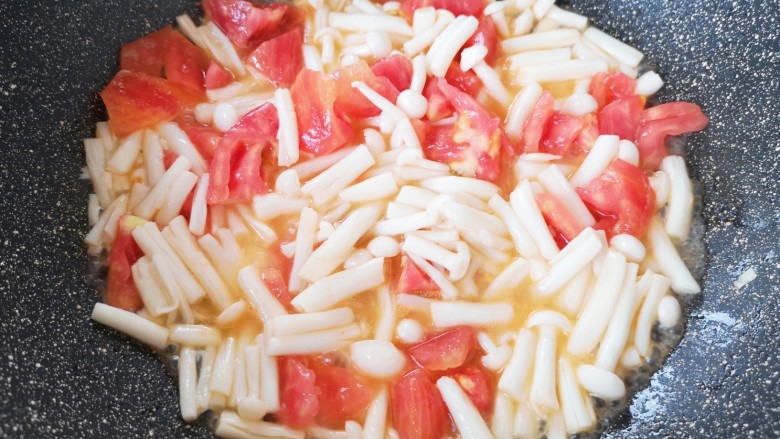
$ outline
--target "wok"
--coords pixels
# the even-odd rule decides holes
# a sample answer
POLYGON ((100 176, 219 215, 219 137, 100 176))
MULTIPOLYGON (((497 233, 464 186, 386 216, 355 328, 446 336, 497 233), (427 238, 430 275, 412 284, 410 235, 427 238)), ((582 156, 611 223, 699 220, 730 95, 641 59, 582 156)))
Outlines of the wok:
MULTIPOLYGON (((177 386, 153 352, 88 320, 97 294, 85 281, 87 259, 81 239, 87 231, 86 203, 89 185, 79 178, 84 161, 81 139, 91 135, 95 122, 105 117, 97 94, 117 70, 117 50, 124 43, 168 24, 183 10, 199 16, 197 1, 106 0, 5 0, 0 3, 0 112, 0 275, 0 437, 94 437, 98 438, 211 437, 206 425, 187 425, 179 419, 177 386)), ((640 48, 668 83, 658 97, 660 101, 684 100, 699 103, 712 120, 707 132, 688 138, 687 149, 693 176, 702 186, 706 253, 702 296, 691 304, 685 338, 624 413, 607 428, 606 437, 780 437, 780 260, 778 198, 780 63, 780 4, 775 0, 731 2, 696 0, 571 0, 570 5, 606 31, 640 48), (758 272, 758 279, 738 291, 731 284, 748 267, 758 272)))

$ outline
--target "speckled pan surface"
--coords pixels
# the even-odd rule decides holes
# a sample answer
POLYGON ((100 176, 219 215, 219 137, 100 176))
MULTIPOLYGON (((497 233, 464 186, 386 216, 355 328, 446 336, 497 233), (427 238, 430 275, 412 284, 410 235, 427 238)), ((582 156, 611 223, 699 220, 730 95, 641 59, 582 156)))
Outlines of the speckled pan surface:
MULTIPOLYGON (((210 437, 207 427, 185 425, 179 418, 176 386, 156 357, 140 345, 90 322, 88 317, 97 294, 85 284, 86 257, 81 240, 87 229, 86 212, 87 183, 78 180, 84 158, 80 139, 88 136, 102 112, 97 95, 116 69, 119 46, 172 21, 180 11, 198 12, 196 1, 108 0, 92 3, 82 0, 5 0, 0 3, 0 241, 0 437, 25 438, 93 437, 97 438, 210 437)), ((780 159, 780 5, 777 0, 750 1, 572 0, 573 8, 593 18, 595 24, 642 49, 667 82, 659 100, 688 100, 699 103, 712 120, 709 130, 688 143, 693 174, 703 185, 707 256, 704 295, 692 310, 685 338, 650 384, 635 397, 628 412, 607 430, 606 437, 780 437, 780 251, 778 227, 780 220, 780 159), (748 267, 758 272, 758 278, 738 292, 731 284, 748 267)))

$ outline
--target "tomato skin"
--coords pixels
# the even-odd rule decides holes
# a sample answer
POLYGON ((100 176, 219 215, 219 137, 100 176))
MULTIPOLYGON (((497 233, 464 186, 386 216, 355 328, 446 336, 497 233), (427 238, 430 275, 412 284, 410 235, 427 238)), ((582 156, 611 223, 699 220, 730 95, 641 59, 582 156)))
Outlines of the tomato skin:
POLYGON ((332 77, 336 85, 336 96, 334 107, 337 114, 353 118, 365 118, 379 115, 381 111, 358 90, 351 85, 355 81, 362 81, 369 87, 394 104, 399 94, 398 90, 387 77, 375 75, 371 68, 363 61, 358 61, 333 72, 332 77))
POLYGON ((295 80, 298 73, 303 67, 303 28, 297 27, 283 34, 267 40, 260 44, 247 58, 247 63, 265 77, 279 87, 289 87, 295 80))
POLYGON ((630 234, 639 238, 646 232, 650 220, 654 213, 655 205, 655 195, 644 172, 638 167, 619 159, 611 163, 604 173, 594 179, 585 188, 577 188, 577 193, 598 219, 609 218, 613 221, 607 231, 609 237, 619 234, 630 234))
POLYGON ((359 420, 374 397, 374 392, 364 380, 345 367, 334 364, 330 364, 321 358, 311 360, 310 364, 316 375, 316 385, 321 403, 319 412, 316 418, 317 424, 332 428, 343 428, 345 422, 349 420, 359 420))
POLYGON ((637 130, 644 105, 644 100, 638 96, 631 96, 631 97, 616 99, 602 108, 599 114, 599 129, 601 134, 610 135, 617 135, 622 139, 635 140, 637 130))
POLYGON ((181 93, 172 86, 167 80, 124 70, 117 73, 112 80, 100 94, 108 112, 110 128, 121 138, 138 130, 154 126, 160 123, 174 119, 180 113, 181 101, 181 93))
POLYGON ((646 109, 642 114, 637 133, 637 145, 640 155, 640 164, 644 170, 656 171, 660 166, 661 161, 668 153, 665 144, 666 137, 678 135, 702 130, 707 126, 709 119, 696 104, 684 102, 670 102, 646 109))
POLYGON ((412 261, 408 258, 404 261, 397 288, 398 294, 410 294, 433 298, 438 298, 441 292, 440 287, 412 261))
POLYGON ((583 123, 577 118, 554 110, 551 115, 543 132, 543 136, 540 141, 539 146, 540 151, 558 155, 565 157, 567 156, 574 155, 577 151, 572 151, 574 144, 580 133, 583 127, 583 123))
POLYGON ((600 109, 616 100, 633 96, 637 82, 622 72, 602 72, 595 75, 592 79, 589 86, 589 92, 597 102, 600 109))
POLYGON ((282 23, 285 15, 290 7, 284 4, 276 3, 262 6, 248 1, 238 0, 203 0, 202 5, 205 12, 213 19, 215 23, 226 35, 230 40, 240 48, 248 48, 253 47, 261 41, 263 37, 270 38, 282 23))
POLYGON ((492 387, 492 381, 490 375, 482 368, 473 364, 469 364, 460 368, 450 376, 460 385, 479 412, 484 418, 488 418, 493 408, 493 403, 494 399, 492 387))
POLYGON ((439 439, 445 436, 447 425, 447 410, 443 400, 434 383, 422 370, 416 369, 403 376, 394 384, 392 394, 392 411, 393 425, 401 439, 439 439))
POLYGON ((175 31, 171 37, 165 60, 165 77, 172 82, 178 84, 191 93, 202 96, 205 91, 204 81, 205 79, 205 71, 208 65, 208 60, 201 50, 180 34, 175 31))
POLYGON ((319 392, 316 386, 316 376, 314 371, 307 366, 302 358, 289 356, 278 357, 278 362, 280 386, 280 409, 276 414, 283 423, 293 428, 304 428, 313 424, 320 409, 319 392))
POLYGON ((399 92, 410 88, 411 84, 413 69, 412 62, 407 56, 400 54, 394 54, 381 59, 371 66, 372 72, 378 77, 386 77, 399 92))
POLYGON ((469 39, 464 47, 466 48, 476 45, 484 45, 488 50, 484 60, 489 65, 493 66, 500 53, 500 46, 498 43, 498 32, 492 18, 488 17, 482 17, 479 22, 479 25, 474 35, 469 39))
POLYGON ((441 371, 459 367, 465 363, 473 349, 475 344, 475 334, 473 328, 469 327, 459 327, 436 335, 424 341, 409 348, 408 352, 415 362, 427 370, 432 371, 441 371))
POLYGON ((556 239, 560 248, 566 247, 564 245, 574 239, 584 228, 568 210, 564 204, 556 197, 552 195, 543 193, 539 193, 534 196, 536 204, 537 204, 547 224, 555 231, 554 236, 559 235, 563 240, 556 239))
POLYGON ((352 125, 335 112, 333 107, 336 99, 336 86, 334 81, 315 71, 305 69, 300 72, 293 86, 291 92, 297 118, 300 140, 300 149, 318 155, 326 154, 344 146, 354 135, 352 125))
POLYGON ((266 103, 242 117, 233 127, 222 136, 210 165, 209 172, 210 178, 207 198, 208 204, 222 204, 237 201, 247 200, 256 194, 263 192, 267 189, 261 176, 262 152, 266 147, 276 142, 276 134, 279 124, 276 109, 272 104, 266 103))
POLYGON ((534 106, 531 114, 525 123, 521 140, 522 150, 526 153, 539 152, 539 144, 547 124, 553 113, 554 100, 552 96, 549 92, 544 92, 534 106))
POLYGON ((172 36, 177 34, 170 25, 144 36, 122 46, 120 53, 120 69, 160 77, 162 76, 166 57, 172 36))
POLYGON ((143 256, 143 252, 135 242, 131 234, 133 229, 147 221, 129 214, 125 214, 120 217, 117 223, 117 231, 109 259, 107 283, 104 300, 108 305, 132 312, 136 312, 144 307, 142 299, 133 279, 131 269, 132 265, 143 256))

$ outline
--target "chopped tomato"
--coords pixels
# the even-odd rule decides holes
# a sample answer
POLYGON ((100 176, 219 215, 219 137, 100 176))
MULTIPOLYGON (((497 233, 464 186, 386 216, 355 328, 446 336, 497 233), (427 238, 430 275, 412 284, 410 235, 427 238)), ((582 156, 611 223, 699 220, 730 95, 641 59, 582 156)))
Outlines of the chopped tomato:
POLYGON ((179 113, 181 106, 181 93, 171 83, 164 79, 123 70, 117 73, 112 80, 100 94, 108 113, 110 126, 116 135, 121 138, 138 130, 156 125, 160 123, 174 119, 179 113))
POLYGON ((288 311, 292 312, 293 308, 291 305, 292 296, 287 287, 287 283, 284 275, 280 269, 272 267, 264 268, 260 273, 260 277, 268 289, 288 311))
POLYGON ((487 418, 492 410, 494 397, 493 396, 492 384, 490 376, 485 370, 480 367, 473 365, 465 365, 450 376, 460 385, 474 405, 483 417, 487 418))
POLYGON ((554 236, 560 248, 562 248, 579 234, 584 228, 577 220, 574 216, 558 198, 552 195, 543 193, 535 194, 535 200, 545 220, 554 232, 554 236))
POLYGON ((498 176, 498 161, 501 153, 502 133, 499 127, 500 120, 487 110, 472 97, 466 93, 450 85, 444 79, 438 79, 438 85, 447 100, 458 113, 458 118, 454 125, 452 133, 452 139, 455 143, 468 145, 461 157, 449 163, 452 169, 463 175, 472 176, 488 181, 495 181, 498 176))
POLYGON ((484 45, 487 49, 487 54, 484 59, 485 62, 492 66, 495 62, 499 55, 500 47, 498 43, 498 32, 492 18, 488 17, 482 17, 479 22, 479 26, 474 34, 468 41, 464 47, 468 47, 476 45, 484 45))
POLYGON ((162 76, 163 70, 165 63, 166 57, 172 36, 177 34, 170 25, 144 36, 122 46, 120 53, 120 69, 140 73, 144 73, 151 76, 162 76))
POLYGON ((401 272, 397 289, 398 293, 419 295, 426 297, 438 297, 440 294, 440 289, 438 285, 430 279, 430 277, 419 269, 419 268, 414 262, 407 258, 404 262, 403 267, 401 272))
POLYGON ((639 168, 618 158, 598 177, 592 180, 586 187, 577 189, 579 196, 591 210, 598 220, 606 218, 614 221, 607 231, 609 236, 620 234, 630 234, 636 237, 641 237, 645 232, 654 212, 655 200, 655 195, 644 172, 639 168))
POLYGON ((392 412, 393 426, 401 439, 439 439, 445 436, 448 416, 446 407, 440 394, 433 381, 420 368, 410 372, 401 378, 394 384, 392 394, 392 412))
POLYGON ((553 113, 554 100, 552 96, 549 92, 544 92, 535 104, 530 115, 526 121, 523 130, 521 144, 523 152, 528 153, 537 152, 539 149, 539 144, 547 124, 553 113))
POLYGON ((384 77, 388 79, 399 92, 410 88, 413 70, 412 62, 406 55, 396 53, 381 59, 371 66, 371 71, 378 77, 384 77))
POLYGON ((201 50, 180 34, 174 32, 171 38, 170 43, 165 60, 165 77, 172 82, 180 85, 189 92, 199 95, 204 93, 205 89, 204 83, 205 75, 205 71, 208 65, 208 60, 201 50))
POLYGON ((434 336, 423 342, 412 347, 408 351, 409 355, 421 366, 426 369, 432 371, 441 371, 459 367, 465 363, 473 349, 475 344, 475 337, 474 330, 470 327, 459 327, 434 336))
POLYGON ((203 125, 196 121, 192 115, 185 115, 177 120, 178 124, 198 150, 201 155, 207 160, 211 160, 218 146, 222 133, 207 125, 203 125))
POLYGON ((486 5, 485 0, 433 0, 433 6, 437 9, 445 9, 450 11, 456 16, 463 15, 480 17, 486 5))
POLYGON ((358 90, 351 85, 355 81, 361 81, 391 102, 395 103, 400 92, 387 77, 375 75, 371 68, 363 61, 358 61, 333 72, 332 76, 336 84, 336 97, 334 108, 338 114, 356 118, 363 118, 379 115, 381 111, 358 90))
POLYGON ((429 78, 423 90, 423 95, 428 102, 426 114, 427 119, 432 122, 436 122, 452 115, 453 109, 440 89, 437 82, 429 78))
POLYGON ((247 48, 252 47, 261 41, 263 37, 268 38, 276 32, 282 23, 289 6, 281 3, 262 4, 239 0, 202 0, 203 10, 212 18, 217 26, 227 35, 230 40, 240 48, 247 48))
POLYGON ((298 73, 303 67, 303 31, 302 27, 297 27, 283 34, 263 42, 247 57, 247 63, 267 79, 281 87, 288 87, 293 84, 298 73))
POLYGON ((428 7, 432 5, 432 0, 402 0, 401 5, 401 10, 410 21, 413 19, 414 11, 419 8, 428 7))
POLYGON ((229 84, 233 78, 232 74, 223 67, 217 61, 211 61, 207 69, 205 79, 205 89, 210 90, 220 88, 229 84))
POLYGON ((423 145, 423 151, 427 159, 447 164, 462 159, 469 145, 456 143, 453 139, 454 125, 442 125, 440 126, 431 126, 428 132, 423 145))
POLYGON ((331 362, 323 361, 322 357, 314 360, 310 363, 316 375, 316 385, 321 403, 319 412, 316 418, 318 424, 331 428, 343 428, 345 422, 349 420, 360 420, 367 407, 373 399, 373 391, 364 380, 345 367, 331 362))
POLYGON ((267 190, 261 174, 262 153, 265 148, 275 142, 279 123, 276 108, 269 102, 242 117, 220 140, 209 169, 210 177, 207 199, 209 204, 220 204, 237 201, 247 200, 256 194, 267 190))
POLYGON ((304 428, 313 424, 321 406, 318 397, 319 392, 315 383, 317 378, 314 371, 305 365, 300 358, 288 356, 283 356, 278 358, 280 402, 280 408, 276 413, 280 421, 293 428, 304 428))
POLYGON ((599 135, 600 135, 598 123, 598 118, 596 113, 590 113, 583 116, 580 120, 582 124, 582 127, 575 142, 573 153, 578 154, 589 152, 595 143, 599 135))
POLYGON ((657 170, 662 160, 668 153, 665 144, 666 136, 673 136, 702 130, 707 126, 709 119, 696 104, 684 102, 671 102, 646 109, 642 114, 636 138, 639 152, 641 166, 645 169, 652 171, 657 170))
POLYGON ((622 139, 634 140, 636 135, 637 130, 644 105, 644 100, 639 96, 632 96, 630 97, 617 99, 603 107, 599 114, 599 129, 602 134, 610 134, 619 136, 622 139))
POLYGON ((131 234, 134 228, 147 222, 147 221, 129 214, 125 214, 119 218, 114 243, 109 258, 107 285, 104 299, 107 304, 124 310, 134 312, 140 310, 144 305, 139 292, 133 280, 131 269, 132 265, 143 256, 143 252, 135 242, 131 234))
POLYGON ((633 97, 636 85, 636 81, 625 74, 621 72, 602 72, 595 75, 591 80, 589 87, 589 92, 597 102, 600 109, 618 99, 633 97))
POLYGON ((544 130, 543 136, 539 144, 539 150, 545 152, 562 156, 566 156, 573 155, 571 149, 579 134, 584 124, 577 118, 558 111, 553 111, 544 130))
POLYGON ((450 64, 445 76, 447 83, 458 88, 464 92, 474 97, 478 94, 482 87, 481 81, 472 70, 467 71, 465 72, 460 69, 459 63, 454 62, 450 64))
POLYGON ((322 155, 333 151, 345 145, 353 136, 353 126, 334 111, 334 105, 336 98, 336 82, 320 73, 305 68, 298 76, 291 90, 292 97, 296 113, 300 140, 300 148, 316 155, 322 155))

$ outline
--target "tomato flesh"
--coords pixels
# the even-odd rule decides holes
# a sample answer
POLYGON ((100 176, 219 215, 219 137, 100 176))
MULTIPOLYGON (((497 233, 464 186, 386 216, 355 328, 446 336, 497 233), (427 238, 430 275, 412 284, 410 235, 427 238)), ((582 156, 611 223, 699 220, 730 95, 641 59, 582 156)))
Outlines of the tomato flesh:
POLYGON ((599 131, 603 134, 617 135, 622 139, 634 140, 639 125, 639 121, 644 105, 644 100, 638 96, 625 97, 613 101, 602 108, 599 114, 599 131))
POLYGON ((119 217, 114 243, 109 258, 107 285, 104 300, 108 305, 132 312, 137 311, 144 307, 142 299, 133 279, 131 269, 132 265, 143 256, 143 253, 131 235, 133 228, 148 221, 128 214, 119 217))
POLYGON ((458 160, 454 160, 449 163, 452 169, 459 174, 476 177, 488 181, 495 181, 498 177, 499 166, 498 161, 501 153, 502 133, 499 127, 500 120, 492 114, 468 94, 450 85, 444 79, 438 79, 438 85, 447 100, 451 104, 458 114, 458 118, 453 127, 452 134, 453 143, 468 145, 462 151, 462 155, 458 160))
POLYGON ((293 84, 298 73, 303 67, 303 28, 297 27, 288 32, 263 42, 253 51, 247 59, 247 63, 267 79, 281 87, 289 87, 293 84))
POLYGON ((172 36, 177 34, 170 25, 163 28, 124 45, 120 51, 120 69, 140 73, 144 73, 148 75, 161 77, 165 66, 166 57, 172 36))
POLYGON ((215 23, 226 35, 230 40, 240 48, 254 47, 264 37, 270 37, 281 25, 289 6, 279 3, 274 3, 266 5, 240 0, 203 0, 202 5, 205 12, 213 19, 215 23))
POLYGON ((233 79, 232 74, 223 67, 217 61, 211 61, 206 71, 205 80, 204 84, 206 89, 209 90, 220 88, 229 84, 233 79))
POLYGON ((462 367, 455 372, 451 376, 460 386, 483 417, 487 418, 490 414, 492 410, 494 400, 492 386, 492 381, 487 371, 480 367, 471 364, 462 367))
POLYGON ((644 234, 651 218, 654 213, 655 195, 644 172, 638 167, 617 158, 599 177, 592 180, 586 187, 577 189, 577 193, 594 214, 607 228, 607 232, 610 237, 619 234, 629 234, 639 238, 644 234))
POLYGON ((292 296, 287 287, 287 283, 284 275, 280 269, 273 267, 262 269, 259 276, 268 289, 289 312, 293 312, 294 309, 291 304, 292 296))
POLYGON ((378 77, 386 77, 394 87, 399 91, 410 89, 413 70, 412 62, 408 57, 401 54, 394 54, 381 59, 371 66, 372 72, 378 77))
POLYGON ((321 358, 311 361, 311 366, 316 375, 316 385, 321 403, 319 412, 316 418, 319 425, 331 428, 343 428, 345 422, 349 420, 359 420, 372 400, 375 393, 364 380, 345 367, 327 362, 321 358))
POLYGON ((401 439, 439 439, 445 436, 445 432, 447 428, 447 410, 443 400, 433 381, 422 370, 416 369, 405 375, 394 384, 392 394, 392 412, 393 426, 401 439))
POLYGON ((334 105, 336 98, 336 88, 335 81, 316 71, 305 69, 300 72, 293 86, 291 92, 297 118, 300 141, 300 148, 316 155, 322 155, 333 151, 345 145, 354 136, 353 128, 351 124, 335 112, 334 105))
POLYGON ((538 152, 540 142, 546 126, 553 113, 554 100, 552 96, 549 92, 544 92, 535 104, 530 115, 525 123, 521 140, 522 150, 526 153, 538 152))
POLYGON ((191 115, 184 115, 177 120, 178 124, 198 150, 199 153, 207 160, 211 160, 215 153, 222 135, 223 134, 209 126, 201 124, 191 115))
POLYGON ((616 100, 633 96, 637 82, 622 72, 602 72, 595 75, 591 80, 589 87, 589 92, 597 102, 599 109, 607 105, 616 100))
POLYGON ((202 95, 205 91, 205 71, 208 65, 208 60, 201 50, 180 34, 174 32, 165 59, 165 77, 172 82, 178 84, 191 93, 198 95, 202 95))
POLYGON ((500 46, 498 42, 498 32, 492 18, 488 17, 482 17, 479 22, 479 25, 476 32, 468 41, 464 47, 466 48, 475 45, 484 45, 487 49, 487 54, 484 59, 485 62, 492 66, 500 55, 500 46))
POLYGON ((537 204, 546 222, 554 232, 553 234, 560 248, 566 247, 564 246, 576 237, 584 228, 576 219, 574 216, 558 198, 552 195, 543 193, 537 193, 534 197, 537 204))
POLYGON ((440 287, 412 261, 406 258, 401 272, 397 289, 398 293, 419 295, 426 297, 439 297, 440 293, 440 287))
POLYGON ((256 194, 265 192, 267 188, 264 183, 261 173, 262 157, 263 150, 268 146, 276 142, 276 134, 279 124, 276 109, 272 104, 266 103, 242 117, 232 128, 223 135, 214 154, 209 170, 210 178, 207 198, 208 204, 220 204, 249 199, 256 194))
POLYGON ((709 120, 698 105, 685 102, 671 102, 646 109, 642 114, 637 133, 637 145, 640 155, 640 163, 643 169, 654 171, 658 169, 662 160, 668 153, 664 142, 668 136, 673 136, 703 130, 707 125, 709 120))
POLYGON ((293 428, 304 428, 313 424, 320 409, 319 392, 316 386, 316 376, 314 371, 305 365, 302 359, 296 357, 284 356, 278 358, 278 363, 280 386, 280 409, 275 413, 281 422, 293 428))
POLYGON ((386 76, 377 76, 364 61, 357 61, 332 73, 332 77, 336 85, 336 96, 334 107, 337 114, 353 118, 365 118, 379 115, 382 111, 364 96, 358 89, 352 86, 353 81, 361 81, 389 101, 395 103, 400 92, 386 76))
POLYGON ((577 154, 573 150, 573 146, 583 127, 583 123, 577 118, 558 111, 553 111, 548 121, 539 144, 540 151, 564 157, 577 154))
POLYGON ((174 119, 179 114, 182 104, 181 93, 165 79, 123 70, 117 73, 112 80, 100 94, 108 113, 110 127, 117 136, 121 138, 138 130, 154 126, 160 123, 174 119))
POLYGON ((409 348, 408 353, 418 364, 427 370, 434 371, 441 371, 459 367, 465 363, 473 349, 475 344, 475 337, 474 330, 470 327, 459 327, 434 336, 423 342, 409 348))

